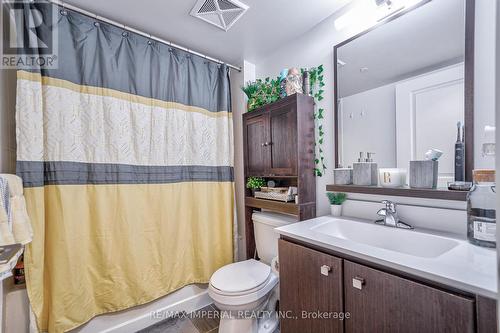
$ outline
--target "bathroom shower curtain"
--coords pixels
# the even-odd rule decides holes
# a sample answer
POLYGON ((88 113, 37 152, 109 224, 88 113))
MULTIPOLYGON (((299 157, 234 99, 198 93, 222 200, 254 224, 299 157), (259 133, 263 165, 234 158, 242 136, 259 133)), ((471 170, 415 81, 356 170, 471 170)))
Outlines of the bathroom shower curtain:
POLYGON ((58 7, 56 25, 41 25, 36 32, 45 35, 57 26, 59 46, 57 69, 19 69, 17 87, 17 172, 24 182, 26 199, 34 231, 34 241, 27 247, 25 260, 28 296, 40 330, 52 332, 67 331, 84 323, 96 315, 124 309, 149 302, 191 283, 207 283, 214 270, 233 261, 233 151, 228 68, 78 13, 58 7))

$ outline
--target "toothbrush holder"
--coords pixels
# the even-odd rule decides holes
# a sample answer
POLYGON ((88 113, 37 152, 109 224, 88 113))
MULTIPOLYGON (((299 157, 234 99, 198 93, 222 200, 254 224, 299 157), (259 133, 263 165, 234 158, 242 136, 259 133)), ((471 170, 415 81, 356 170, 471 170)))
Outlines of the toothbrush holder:
POLYGON ((422 160, 420 161, 410 161, 410 177, 409 186, 412 188, 429 189, 433 189, 437 188, 438 174, 438 161, 428 160, 422 160))

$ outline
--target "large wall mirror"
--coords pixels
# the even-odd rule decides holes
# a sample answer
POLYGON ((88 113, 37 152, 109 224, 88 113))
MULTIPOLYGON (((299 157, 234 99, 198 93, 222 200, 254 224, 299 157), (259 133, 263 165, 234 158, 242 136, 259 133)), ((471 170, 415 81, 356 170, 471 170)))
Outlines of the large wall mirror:
POLYGON ((434 0, 425 2, 414 8, 403 11, 372 28, 334 47, 335 82, 336 166, 348 167, 358 160, 360 152, 375 152, 374 159, 380 168, 408 168, 409 160, 422 160, 426 151, 435 148, 445 152, 439 161, 438 187, 445 187, 448 181, 453 181, 455 160, 454 154, 458 122, 465 125, 466 167, 466 179, 470 181, 473 165, 473 104, 474 0, 434 0))

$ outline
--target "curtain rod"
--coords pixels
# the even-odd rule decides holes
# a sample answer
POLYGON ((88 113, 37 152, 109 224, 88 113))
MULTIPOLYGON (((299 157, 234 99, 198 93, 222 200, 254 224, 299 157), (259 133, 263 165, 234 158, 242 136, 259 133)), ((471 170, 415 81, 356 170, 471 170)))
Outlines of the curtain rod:
POLYGON ((81 8, 63 2, 59 0, 48 0, 49 2, 74 11, 90 17, 93 17, 104 22, 137 34, 167 45, 181 50, 189 53, 195 55, 199 56, 215 63, 224 64, 233 69, 241 73, 241 67, 236 66, 225 62, 221 60, 211 57, 166 40, 154 36, 113 20, 106 18, 90 12, 81 8))

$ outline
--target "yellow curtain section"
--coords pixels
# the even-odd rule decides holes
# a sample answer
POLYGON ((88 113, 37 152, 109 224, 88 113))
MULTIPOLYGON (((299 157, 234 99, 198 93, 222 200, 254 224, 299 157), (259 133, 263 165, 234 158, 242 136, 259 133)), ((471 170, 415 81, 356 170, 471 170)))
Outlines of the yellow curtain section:
POLYGON ((26 249, 26 276, 30 301, 40 330, 52 332, 62 332, 75 328, 98 314, 120 310, 149 302, 191 283, 207 283, 215 269, 232 262, 233 240, 233 182, 186 182, 170 184, 80 185, 54 185, 24 189, 35 236, 33 241, 26 249))

